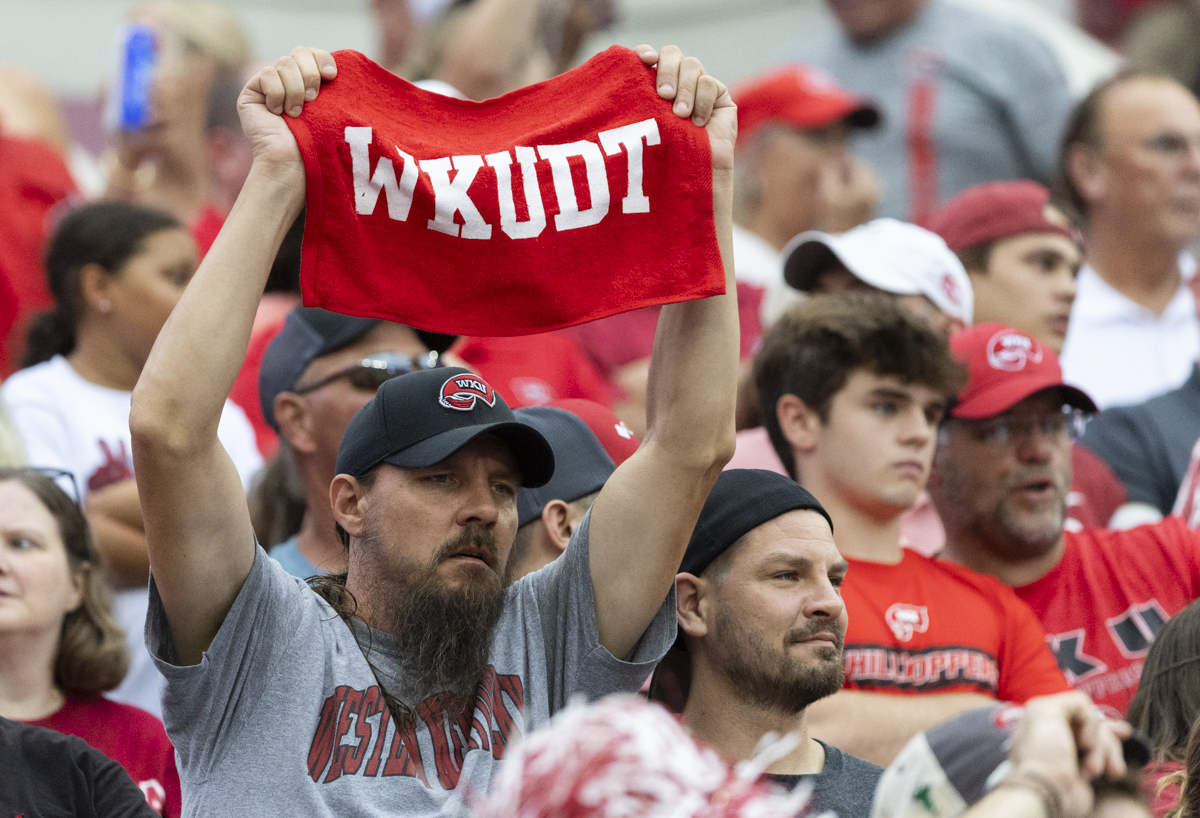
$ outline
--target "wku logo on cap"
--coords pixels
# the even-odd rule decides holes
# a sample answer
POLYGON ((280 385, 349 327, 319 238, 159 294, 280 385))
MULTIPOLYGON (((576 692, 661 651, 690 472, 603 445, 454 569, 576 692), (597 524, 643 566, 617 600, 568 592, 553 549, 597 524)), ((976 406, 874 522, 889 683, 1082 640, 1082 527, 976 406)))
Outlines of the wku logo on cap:
POLYGON ((482 401, 489 406, 494 406, 496 401, 496 394, 490 385, 477 375, 457 375, 449 379, 444 383, 439 396, 439 404, 445 408, 463 411, 469 411, 475 408, 477 401, 482 401))
POLYGON ((1019 371, 1025 368, 1027 362, 1040 363, 1043 357, 1041 345, 1017 331, 1007 329, 996 333, 989 341, 987 347, 987 362, 995 369, 1006 371, 1019 371))
POLYGON ((950 273, 945 273, 942 278, 941 285, 943 291, 951 303, 957 306, 961 306, 962 302, 962 294, 958 284, 950 273))

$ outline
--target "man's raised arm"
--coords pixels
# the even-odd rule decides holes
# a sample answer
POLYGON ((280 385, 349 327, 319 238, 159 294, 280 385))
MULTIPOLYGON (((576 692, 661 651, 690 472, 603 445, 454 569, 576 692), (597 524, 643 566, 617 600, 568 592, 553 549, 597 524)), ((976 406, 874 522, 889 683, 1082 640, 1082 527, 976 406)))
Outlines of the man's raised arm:
POLYGON ((181 663, 197 663, 217 632, 250 571, 254 556, 254 537, 239 475, 216 436, 223 405, 244 359, 254 317, 275 253, 304 203, 305 179, 299 149, 281 114, 298 116, 305 100, 314 98, 322 82, 336 74, 333 58, 326 52, 299 48, 249 81, 238 102, 243 128, 255 154, 252 169, 224 227, 161 332, 134 391, 130 419, 134 460, 152 571, 181 663))
POLYGON ((640 448, 610 477, 593 508, 590 526, 589 553, 600 642, 615 656, 624 657, 634 647, 672 587, 684 551, 709 490, 733 452, 739 334, 731 242, 733 157, 737 110, 723 84, 708 76, 695 58, 684 59, 678 48, 666 47, 660 55, 646 45, 635 49, 648 65, 657 62, 659 95, 674 100, 674 113, 690 118, 708 132, 712 154, 714 223, 726 276, 726 295, 663 307, 660 315, 650 369, 647 400, 647 430, 640 448))

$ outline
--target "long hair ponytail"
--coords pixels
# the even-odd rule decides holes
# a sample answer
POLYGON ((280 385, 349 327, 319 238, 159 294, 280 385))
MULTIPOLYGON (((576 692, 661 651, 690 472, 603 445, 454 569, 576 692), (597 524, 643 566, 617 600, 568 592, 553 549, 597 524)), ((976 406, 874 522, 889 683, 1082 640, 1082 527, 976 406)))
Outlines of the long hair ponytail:
POLYGON ((119 274, 127 262, 141 250, 144 239, 163 230, 182 228, 180 222, 165 212, 126 203, 101 202, 82 207, 72 212, 59 223, 47 247, 44 264, 48 287, 55 300, 54 308, 35 317, 27 332, 25 353, 21 365, 27 367, 73 351, 76 343, 76 331, 84 311, 80 272, 88 264, 97 264, 110 274, 119 274))

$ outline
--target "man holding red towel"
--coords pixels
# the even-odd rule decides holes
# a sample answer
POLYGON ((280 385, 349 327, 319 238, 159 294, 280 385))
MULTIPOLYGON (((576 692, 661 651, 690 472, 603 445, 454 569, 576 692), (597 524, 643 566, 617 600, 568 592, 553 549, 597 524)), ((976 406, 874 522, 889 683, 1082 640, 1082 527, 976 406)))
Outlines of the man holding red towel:
MULTIPOLYGON (((636 121, 655 120, 664 146, 679 133, 671 158, 695 178, 702 163, 710 201, 672 216, 703 240, 724 269, 725 292, 663 308, 651 366, 648 430, 640 447, 610 477, 560 560, 510 586, 505 581, 518 518, 517 490, 546 484, 554 469, 552 450, 539 432, 518 420, 483 377, 448 366, 389 379, 346 428, 330 493, 333 515, 347 552, 348 572, 305 586, 257 549, 239 480, 215 434, 221 406, 237 373, 270 263, 285 232, 314 188, 288 123, 336 82, 341 63, 325 52, 299 48, 250 80, 238 103, 254 156, 254 166, 227 222, 155 345, 134 395, 130 422, 153 575, 147 641, 168 681, 164 697, 165 723, 178 751, 187 815, 260 813, 318 815, 362 813, 433 815, 485 794, 507 747, 580 694, 591 698, 638 687, 675 638, 673 579, 705 498, 732 451, 738 337, 730 238, 735 108, 724 86, 675 48, 640 47, 495 102, 502 106, 549 90, 586 105, 601 81, 617 79, 639 97, 636 121)), ((493 213, 463 213, 477 190, 438 169, 405 178, 407 165, 393 152, 397 204, 410 180, 411 211, 385 207, 386 184, 371 214, 387 230, 490 223, 493 213), (423 213, 439 192, 459 210, 423 213)), ((653 209, 666 192, 659 173, 633 179, 633 139, 610 141, 612 166, 568 162, 570 150, 598 156, 558 133, 558 191, 561 206, 572 174, 601 190, 598 168, 608 167, 612 222, 639 217, 635 181, 653 209)), ((581 241, 571 219, 600 206, 596 197, 560 209, 556 234, 581 241)), ((665 290, 658 303, 690 297, 707 286, 707 268, 665 290)), ((431 141, 447 128, 467 133, 478 103, 468 103, 459 116, 430 124, 431 141)), ((461 254, 480 253, 480 269, 495 246, 435 230, 461 254)), ((342 283, 360 271, 333 263, 308 274, 342 283)), ((376 172, 390 146, 371 143, 369 157, 376 172)), ((524 269, 517 267, 495 289, 519 287, 524 269)), ((479 130, 479 149, 495 152, 493 131, 479 130)), ((539 134, 510 143, 520 157, 539 134)), ((581 130, 623 127, 620 122, 598 121, 581 130)), ((414 250, 402 243, 389 248, 397 257, 414 250)), ((452 306, 437 321, 455 324, 452 306)), ((598 244, 595 255, 620 259, 598 244)), ((441 276, 431 262, 425 278, 441 276)))

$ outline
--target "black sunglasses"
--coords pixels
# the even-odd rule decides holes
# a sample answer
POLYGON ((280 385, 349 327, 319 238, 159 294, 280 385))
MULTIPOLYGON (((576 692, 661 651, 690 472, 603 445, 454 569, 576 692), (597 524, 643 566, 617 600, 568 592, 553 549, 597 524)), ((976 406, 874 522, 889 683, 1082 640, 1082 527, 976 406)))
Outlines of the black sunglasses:
POLYGON ((431 351, 416 358, 397 353, 378 353, 359 360, 356 364, 330 374, 309 385, 292 390, 295 394, 306 395, 339 379, 346 378, 355 389, 374 392, 385 382, 393 378, 416 371, 434 369, 443 366, 436 351, 431 351))

